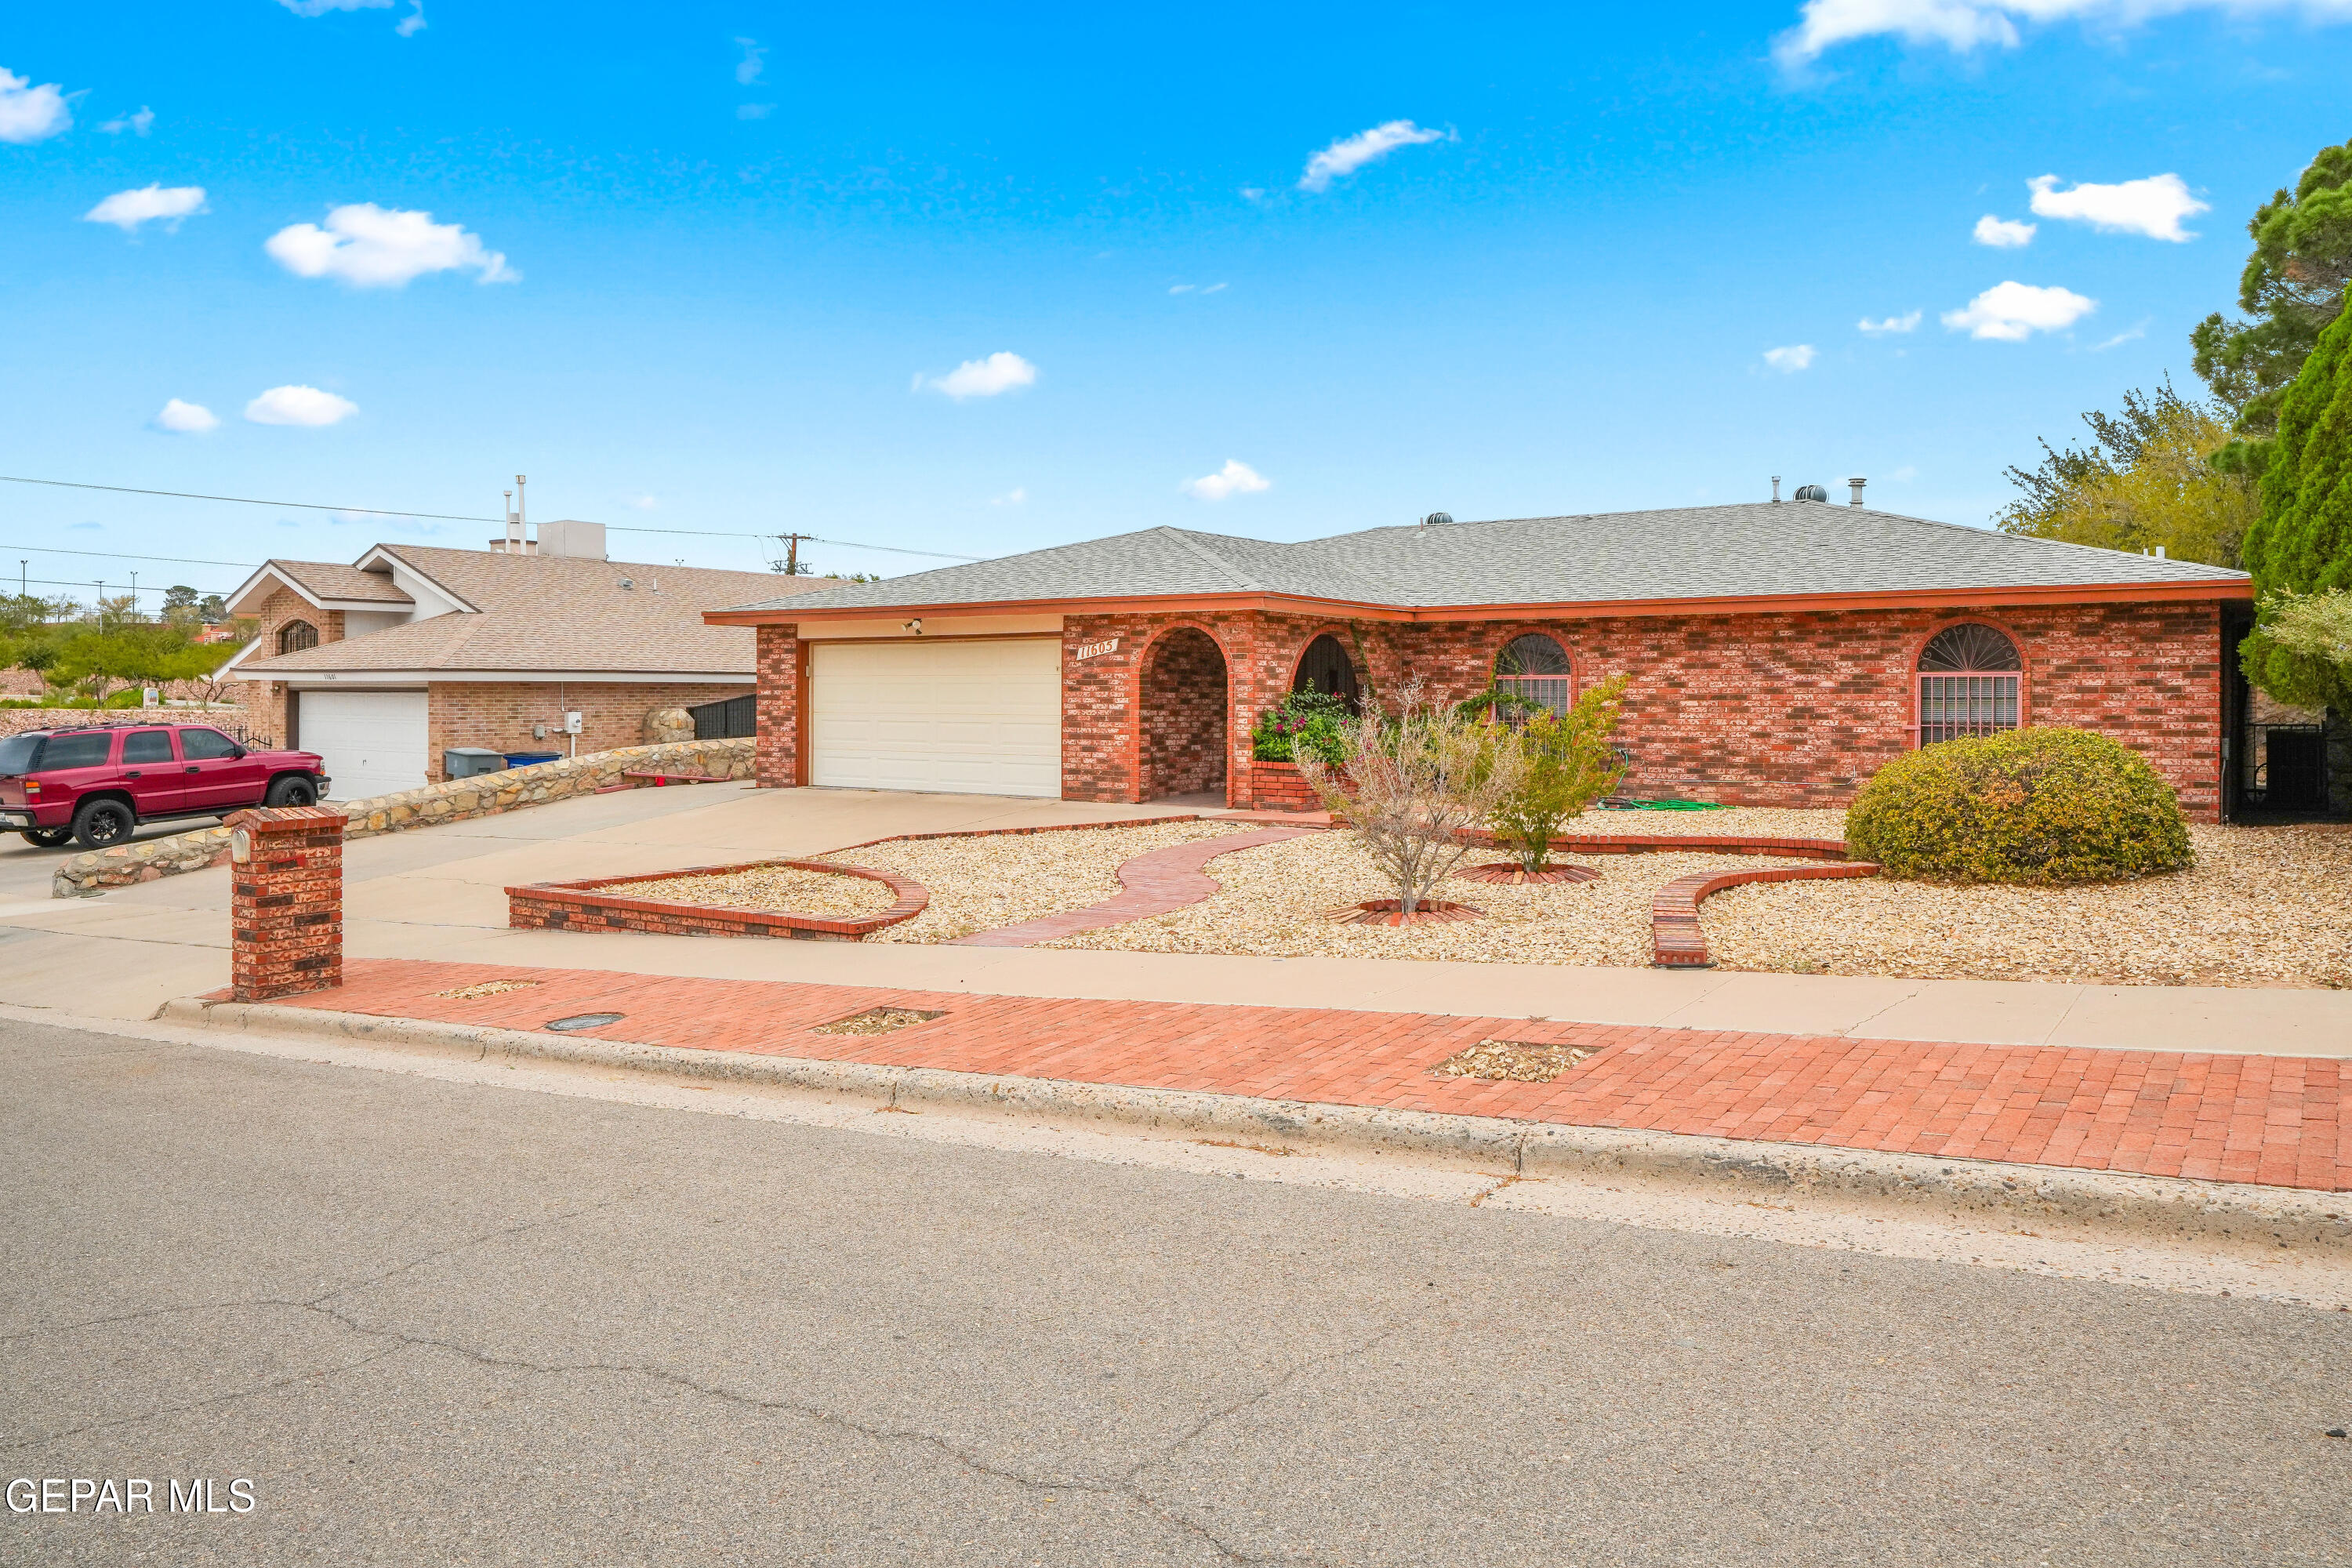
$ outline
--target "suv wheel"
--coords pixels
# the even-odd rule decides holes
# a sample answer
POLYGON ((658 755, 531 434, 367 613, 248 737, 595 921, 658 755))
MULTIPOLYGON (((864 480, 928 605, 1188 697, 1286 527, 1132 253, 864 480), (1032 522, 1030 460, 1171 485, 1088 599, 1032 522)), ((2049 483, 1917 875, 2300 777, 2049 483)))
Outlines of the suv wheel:
POLYGON ((130 807, 120 800, 100 799, 85 802, 75 813, 71 831, 75 841, 85 849, 100 849, 123 841, 130 837, 135 826, 135 817, 130 807))
POLYGON ((315 805, 318 799, 316 787, 310 779, 299 775, 289 775, 274 780, 268 789, 265 805, 274 807, 301 807, 315 805))
POLYGON ((22 830, 22 837, 34 847, 44 848, 55 848, 62 846, 70 840, 73 835, 70 827, 36 828, 22 830))

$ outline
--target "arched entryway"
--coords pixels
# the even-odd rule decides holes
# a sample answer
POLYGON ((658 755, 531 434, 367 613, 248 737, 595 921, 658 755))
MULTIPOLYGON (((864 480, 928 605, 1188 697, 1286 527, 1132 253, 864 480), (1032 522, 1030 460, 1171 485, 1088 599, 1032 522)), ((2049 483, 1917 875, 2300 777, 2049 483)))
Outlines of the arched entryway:
POLYGON ((1145 800, 1202 794, 1223 795, 1226 785, 1227 668, 1223 653, 1213 639, 1197 628, 1180 626, 1160 637, 1147 650, 1140 682, 1141 796, 1145 800))

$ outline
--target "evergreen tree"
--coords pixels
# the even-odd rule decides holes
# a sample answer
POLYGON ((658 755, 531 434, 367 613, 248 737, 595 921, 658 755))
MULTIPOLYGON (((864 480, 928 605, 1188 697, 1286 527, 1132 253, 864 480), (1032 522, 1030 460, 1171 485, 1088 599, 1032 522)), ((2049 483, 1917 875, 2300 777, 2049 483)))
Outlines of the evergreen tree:
POLYGON ((2263 594, 2352 591, 2352 311, 2345 311, 2322 334, 2278 406, 2277 434, 2262 475, 2262 512, 2244 540, 2244 560, 2263 594))
MULTIPOLYGON (((2321 150, 2291 192, 2281 188, 2247 226, 2256 246, 2242 275, 2239 303, 2247 319, 2231 321, 2216 311, 2193 330, 2194 367, 2221 403, 2236 412, 2239 431, 2259 442, 2273 434, 2284 395, 2324 330, 2337 317, 2352 278, 2352 142, 2321 150)), ((2258 447, 2235 450, 2234 461, 2258 468, 2263 457, 2258 447)))

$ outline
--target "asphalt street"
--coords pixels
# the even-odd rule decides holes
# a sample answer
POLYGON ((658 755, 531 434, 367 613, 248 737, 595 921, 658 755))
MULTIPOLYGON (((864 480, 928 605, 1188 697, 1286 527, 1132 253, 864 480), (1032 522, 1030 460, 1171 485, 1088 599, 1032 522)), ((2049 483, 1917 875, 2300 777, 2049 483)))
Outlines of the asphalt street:
POLYGON ((763 1122, 0 1023, 0 1469, 8 1478, 151 1481, 157 1512, 0 1515, 0 1562, 11 1563, 1572 1563, 2335 1564, 2352 1560, 2352 1442, 2325 1436, 2352 1418, 2352 1314, 2002 1271, 763 1122), (220 1512, 170 1514, 164 1483, 202 1478, 220 1512), (234 1479, 251 1480, 251 1511, 229 1509, 234 1479))

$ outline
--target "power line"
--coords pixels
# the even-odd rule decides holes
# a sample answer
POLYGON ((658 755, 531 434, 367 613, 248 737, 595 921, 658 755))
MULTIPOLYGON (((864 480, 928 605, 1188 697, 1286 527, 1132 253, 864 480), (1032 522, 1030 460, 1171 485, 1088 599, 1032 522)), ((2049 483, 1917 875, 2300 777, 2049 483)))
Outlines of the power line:
POLYGON ((185 558, 66 549, 56 547, 0 544, 0 551, 20 550, 35 553, 56 553, 111 559, 221 565, 251 570, 259 563, 221 561, 201 558, 185 558))
MULTIPOLYGON (((389 517, 504 524, 507 519, 457 514, 436 514, 374 508, 341 506, 146 489, 0 475, 0 481, 108 492, 389 517)), ((660 534, 766 540, 782 536, 773 533, 663 528, 604 523, 609 531, 660 534)), ((979 561, 986 558, 944 552, 878 545, 803 535, 813 542, 846 548, 966 562, 979 561)))
MULTIPOLYGON (((59 580, 36 579, 20 576, 20 584, 76 589, 97 588, 106 596, 114 596, 110 589, 139 595, 163 595, 169 592, 165 587, 140 586, 134 589, 126 584, 103 584, 91 580, 74 582, 59 580)), ((207 595, 207 591, 197 589, 200 597, 207 595)), ((0 587, 5 587, 5 581, 0 579, 0 587)))

